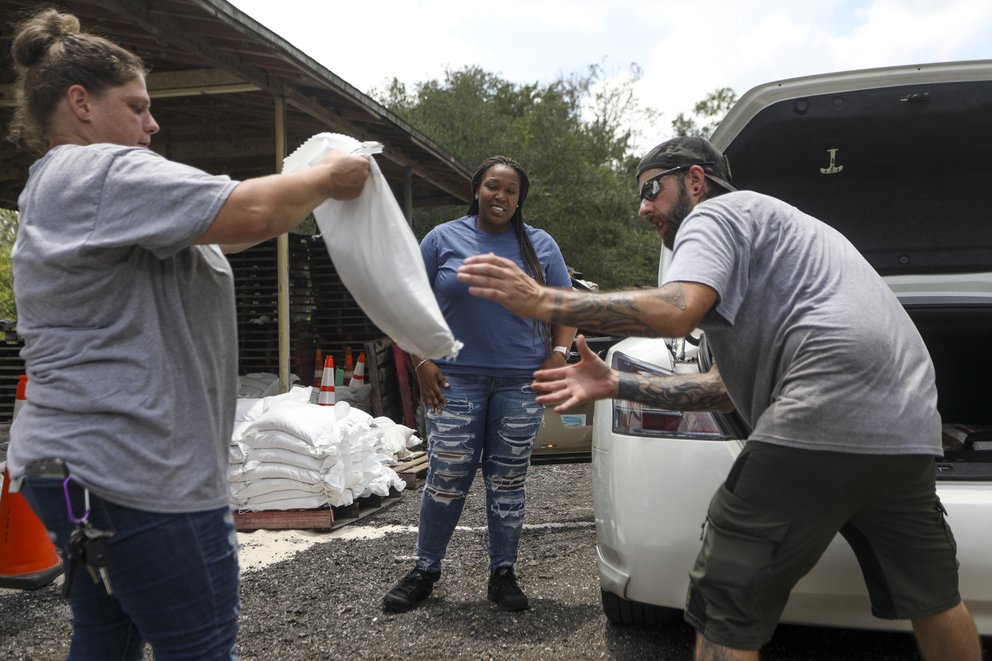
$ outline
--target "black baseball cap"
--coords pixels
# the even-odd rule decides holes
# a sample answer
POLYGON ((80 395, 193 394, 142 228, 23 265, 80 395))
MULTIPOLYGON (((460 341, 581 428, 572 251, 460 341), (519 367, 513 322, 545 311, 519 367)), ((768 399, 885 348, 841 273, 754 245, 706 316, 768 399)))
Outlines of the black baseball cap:
POLYGON ((707 178, 728 192, 737 190, 731 183, 732 179, 728 159, 707 140, 697 136, 680 136, 661 143, 648 152, 639 163, 637 171, 637 178, 647 169, 669 169, 682 166, 700 165, 703 169, 707 178))

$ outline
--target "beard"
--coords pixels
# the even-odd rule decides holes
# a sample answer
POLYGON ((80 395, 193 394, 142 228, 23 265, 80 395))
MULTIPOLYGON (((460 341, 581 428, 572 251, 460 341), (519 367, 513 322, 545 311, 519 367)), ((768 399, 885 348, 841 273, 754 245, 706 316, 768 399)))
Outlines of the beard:
POLYGON ((685 219, 691 212, 694 206, 690 197, 686 189, 684 179, 679 189, 679 195, 676 204, 664 219, 665 223, 664 231, 662 235, 662 239, 664 246, 670 249, 674 249, 674 243, 678 230, 685 219))

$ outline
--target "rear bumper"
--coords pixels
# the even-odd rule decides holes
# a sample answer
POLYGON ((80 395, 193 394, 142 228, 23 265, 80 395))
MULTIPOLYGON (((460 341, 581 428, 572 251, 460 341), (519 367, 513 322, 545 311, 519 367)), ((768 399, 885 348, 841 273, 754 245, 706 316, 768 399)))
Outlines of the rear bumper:
MULTIPOLYGON (((690 441, 678 439, 633 437, 613 434, 609 410, 597 409, 593 449, 593 496, 597 535, 597 562, 602 589, 634 602, 670 608, 684 609, 689 572, 699 550, 701 530, 710 498, 725 478, 743 444, 739 441, 690 441)), ((781 621, 788 623, 883 630, 909 630, 909 622, 882 620, 872 616, 863 578, 852 551, 838 535, 814 569, 797 584, 781 621)), ((947 519, 957 540, 961 593, 982 635, 992 635, 992 557, 988 548, 992 535, 992 482, 938 482, 938 492, 948 512, 947 519)), ((596 405, 609 408, 608 401, 596 405)))

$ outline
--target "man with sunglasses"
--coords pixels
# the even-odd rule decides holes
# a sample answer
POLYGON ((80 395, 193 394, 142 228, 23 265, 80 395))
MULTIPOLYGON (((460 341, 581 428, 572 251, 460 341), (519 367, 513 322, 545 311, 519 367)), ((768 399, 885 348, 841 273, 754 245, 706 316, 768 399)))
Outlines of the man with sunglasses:
POLYGON ((650 377, 613 371, 578 338, 581 363, 535 373, 534 389, 545 393, 536 400, 563 410, 594 399, 619 398, 676 410, 736 410, 752 430, 742 451, 708 508, 703 545, 690 576, 685 618, 697 630, 696 659, 758 659, 758 650, 770 640, 793 587, 814 566, 838 531, 849 542, 861 566, 876 617, 910 620, 925 659, 981 659, 977 629, 959 594, 956 549, 935 490, 935 457, 943 454, 933 365, 918 331, 886 283, 839 232, 782 201, 755 192, 734 190, 726 157, 702 137, 678 137, 656 146, 639 163, 640 210, 674 254, 659 289, 598 293, 567 292, 539 286, 509 261, 487 254, 468 258, 457 275, 472 294, 493 300, 520 315, 617 335, 681 337, 702 328, 718 365, 705 374, 650 377))

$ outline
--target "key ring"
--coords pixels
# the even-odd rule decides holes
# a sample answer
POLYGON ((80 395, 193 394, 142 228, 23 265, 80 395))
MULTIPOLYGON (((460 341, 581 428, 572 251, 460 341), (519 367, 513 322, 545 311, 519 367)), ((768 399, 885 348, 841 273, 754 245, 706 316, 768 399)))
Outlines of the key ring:
POLYGON ((84 487, 84 511, 81 518, 74 517, 69 492, 69 483, 72 477, 66 477, 63 482, 63 487, 66 503, 68 520, 75 525, 81 525, 86 523, 91 512, 90 505, 89 490, 84 487))

